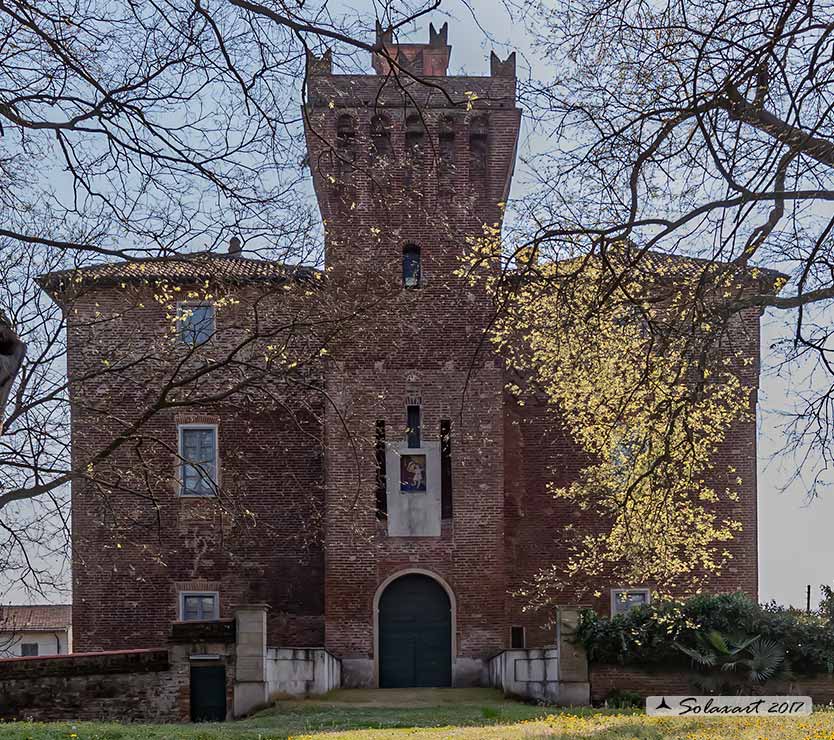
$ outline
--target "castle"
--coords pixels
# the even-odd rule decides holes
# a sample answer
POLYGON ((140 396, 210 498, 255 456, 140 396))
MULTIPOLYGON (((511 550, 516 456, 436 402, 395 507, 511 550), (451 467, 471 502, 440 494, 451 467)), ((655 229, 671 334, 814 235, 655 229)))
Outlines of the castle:
MULTIPOLYGON (((447 76, 450 52, 445 25, 424 44, 397 44, 382 31, 379 39, 407 73, 393 74, 384 55, 373 56, 374 75, 334 75, 329 54, 309 60, 304 114, 310 167, 325 229, 325 272, 247 257, 234 238, 228 253, 110 264, 51 274, 42 283, 66 311, 74 462, 81 475, 73 482, 73 633, 78 652, 162 645, 173 620, 216 620, 238 604, 268 605, 268 645, 325 648, 341 659, 345 686, 477 686, 490 656, 506 648, 552 645, 555 632, 549 614, 527 611, 516 593, 543 567, 567 557, 555 535, 569 524, 590 530, 599 525, 548 493, 547 482, 568 483, 588 461, 542 402, 521 404, 506 391, 509 372, 483 339, 494 309, 486 293, 457 274, 466 243, 501 224, 512 178, 521 121, 516 101, 515 59, 492 56, 490 76, 447 76)), ((745 528, 729 546, 733 557, 716 589, 757 594, 756 429, 753 420, 736 422, 718 454, 722 470, 733 467, 745 482, 739 502, 722 504, 745 528)), ((583 602, 603 610, 648 600, 651 584, 600 581, 583 602)), ((744 314, 737 341, 751 359, 749 382, 758 384, 759 313, 753 308, 744 314)), ((566 592, 563 604, 576 604, 578 596, 566 592)))

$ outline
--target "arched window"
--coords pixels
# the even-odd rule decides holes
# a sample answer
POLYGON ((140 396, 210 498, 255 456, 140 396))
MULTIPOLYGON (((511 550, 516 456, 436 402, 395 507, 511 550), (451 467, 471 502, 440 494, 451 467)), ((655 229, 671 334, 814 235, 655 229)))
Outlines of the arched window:
POLYGON ((355 126, 353 117, 347 114, 341 114, 337 122, 337 141, 340 146, 345 146, 351 144, 355 141, 355 126))
POLYGON ((448 116, 441 119, 438 136, 439 162, 439 167, 441 174, 449 173, 454 169, 455 161, 455 140, 454 121, 448 116))
POLYGON ((412 244, 408 244, 403 249, 403 260, 402 264, 403 274, 403 286, 406 288, 419 288, 421 283, 421 260, 420 247, 412 244))
POLYGON ((391 127, 390 120, 385 115, 376 115, 371 120, 370 127, 372 152, 375 159, 385 159, 390 155, 392 150, 390 134, 391 127))
POLYGON ((336 135, 337 161, 337 170, 340 180, 345 180, 352 173, 354 164, 356 159, 356 132, 354 119, 350 115, 344 114, 339 117, 337 122, 336 135))
POLYGON ((406 121, 405 141, 404 186, 407 196, 412 199, 420 199, 423 194, 423 181, 422 152, 426 133, 423 121, 419 115, 415 113, 407 116, 406 121))
POLYGON ((421 116, 415 113, 407 116, 406 121, 405 143, 407 152, 412 156, 419 156, 425 137, 425 128, 421 116))
POLYGON ((478 116, 471 121, 470 128, 470 172, 472 175, 481 176, 485 175, 487 171, 488 147, 488 119, 484 116, 478 116))

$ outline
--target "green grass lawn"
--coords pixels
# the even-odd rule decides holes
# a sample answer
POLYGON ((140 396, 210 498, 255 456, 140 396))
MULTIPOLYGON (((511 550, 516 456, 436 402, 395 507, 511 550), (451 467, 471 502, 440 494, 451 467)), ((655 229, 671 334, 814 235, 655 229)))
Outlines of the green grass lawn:
POLYGON ((646 718, 642 713, 584 710, 558 710, 504 700, 496 691, 479 690, 435 690, 379 692, 339 691, 315 701, 285 701, 246 720, 231 723, 192 725, 127 725, 92 723, 11 723, 0 726, 0 739, 63 740, 248 740, 308 740, 370 740, 415 738, 477 740, 507 739, 608 740, 834 740, 834 712, 815 713, 811 718, 779 719, 720 719, 646 718))

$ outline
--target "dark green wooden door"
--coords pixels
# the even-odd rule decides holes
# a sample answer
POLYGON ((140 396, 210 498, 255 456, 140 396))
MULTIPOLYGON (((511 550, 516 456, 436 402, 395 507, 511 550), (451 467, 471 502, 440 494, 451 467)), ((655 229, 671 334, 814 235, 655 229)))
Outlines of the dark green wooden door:
POLYGON ((382 594, 379 605, 380 688, 428 687, 451 687, 451 607, 448 595, 441 585, 430 577, 418 574, 408 574, 392 582, 382 594))
POLYGON ((217 722, 224 721, 226 717, 226 681, 225 666, 220 665, 191 666, 191 721, 196 722, 212 721, 217 722))

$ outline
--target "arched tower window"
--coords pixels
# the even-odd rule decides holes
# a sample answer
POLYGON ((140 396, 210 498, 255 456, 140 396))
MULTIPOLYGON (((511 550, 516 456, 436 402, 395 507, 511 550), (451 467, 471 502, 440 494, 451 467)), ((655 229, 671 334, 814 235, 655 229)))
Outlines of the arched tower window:
POLYGON ((425 127, 419 114, 414 113, 407 116, 406 123, 405 141, 407 153, 411 156, 419 156, 425 137, 425 127))
POLYGON ((390 156, 392 150, 390 134, 391 124, 387 116, 381 115, 377 115, 372 118, 370 124, 371 141, 373 157, 378 160, 386 158, 390 156))
POLYGON ((356 142, 356 132, 355 123, 353 117, 347 114, 339 115, 337 123, 336 134, 337 162, 337 172, 341 181, 346 181, 353 172, 353 166, 356 160, 357 149, 356 142))
POLYGON ((337 141, 340 146, 349 146, 354 144, 355 140, 355 125, 353 117, 348 114, 343 114, 339 116, 337 123, 337 141))
POLYGON ((422 118, 415 113, 407 116, 406 120, 405 141, 404 184, 407 195, 414 200, 422 197, 423 186, 422 155, 426 131, 422 118))
POLYGON ((409 244, 403 248, 403 259, 402 263, 403 279, 403 286, 406 288, 419 288, 421 284, 421 254, 419 245, 409 244))
POLYGON ((484 116, 478 116, 472 120, 470 127, 470 174, 481 177, 486 175, 488 161, 488 119, 484 116))

